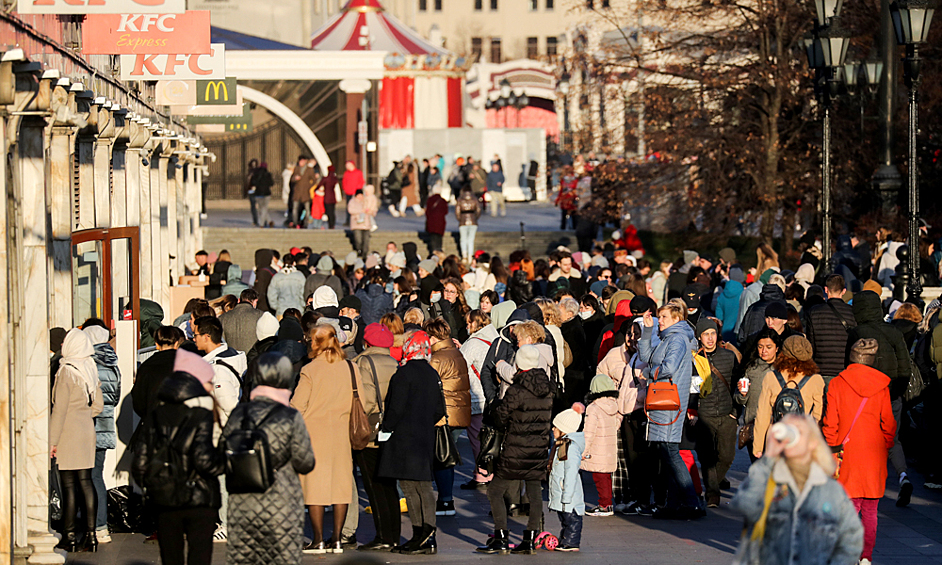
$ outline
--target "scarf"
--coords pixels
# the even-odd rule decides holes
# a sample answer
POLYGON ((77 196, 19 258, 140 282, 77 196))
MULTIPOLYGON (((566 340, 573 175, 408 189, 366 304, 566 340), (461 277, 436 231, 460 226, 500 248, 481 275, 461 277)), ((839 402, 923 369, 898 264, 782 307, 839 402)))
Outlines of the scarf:
POLYGON ((429 338, 427 334, 423 331, 415 331, 404 343, 402 347, 402 360, 400 364, 403 365, 409 361, 417 359, 429 361, 431 352, 429 338))
POLYGON ((258 385, 250 392, 250 400, 254 400, 259 397, 265 397, 275 401, 285 406, 289 406, 290 404, 291 391, 286 389, 277 388, 263 385, 258 385))
POLYGON ((76 328, 68 332, 63 342, 61 366, 68 366, 79 383, 83 384, 90 399, 94 398, 99 385, 98 372, 97 366, 92 358, 94 350, 91 340, 85 332, 76 328))

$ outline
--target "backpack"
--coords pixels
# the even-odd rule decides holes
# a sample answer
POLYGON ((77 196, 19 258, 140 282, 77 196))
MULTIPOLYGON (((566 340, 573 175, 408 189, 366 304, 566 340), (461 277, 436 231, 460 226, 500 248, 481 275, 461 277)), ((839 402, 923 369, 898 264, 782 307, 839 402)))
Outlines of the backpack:
POLYGON ((772 422, 775 423, 781 420, 785 416, 789 414, 805 414, 805 409, 803 399, 800 392, 804 385, 810 380, 811 376, 807 375, 799 382, 795 388, 789 387, 783 376, 777 370, 773 370, 774 374, 782 389, 774 401, 772 409, 772 422))
POLYGON ((148 427, 147 444, 151 452, 143 476, 143 484, 145 495, 152 503, 162 507, 177 508, 185 506, 190 501, 190 490, 193 485, 194 471, 184 474, 184 458, 190 447, 190 441, 183 445, 178 445, 177 437, 181 430, 188 430, 189 414, 170 436, 166 435, 156 421, 156 411, 148 427))
POLYGON ((394 165, 384 181, 385 187, 388 190, 399 190, 402 185, 402 180, 400 175, 400 171, 398 165, 394 165))
POLYGON ((247 408, 243 413, 240 429, 233 432, 226 439, 226 489, 230 494, 253 493, 265 493, 275 481, 268 436, 260 427, 279 407, 274 407, 256 425, 249 417, 247 408))

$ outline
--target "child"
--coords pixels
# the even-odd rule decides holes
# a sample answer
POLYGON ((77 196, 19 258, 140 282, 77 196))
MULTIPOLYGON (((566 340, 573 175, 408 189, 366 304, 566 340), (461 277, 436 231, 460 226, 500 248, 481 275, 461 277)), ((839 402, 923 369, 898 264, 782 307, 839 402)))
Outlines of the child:
POLYGON ((324 203, 325 189, 323 185, 319 184, 310 190, 312 199, 311 208, 311 220, 310 229, 322 229, 323 225, 322 219, 325 213, 325 205, 324 203))
POLYGON ((586 513, 591 516, 613 516, 612 474, 617 468, 617 435, 621 425, 622 417, 618 410, 618 393, 612 379, 606 375, 600 374, 593 378, 590 384, 590 391, 586 398, 586 417, 584 430, 585 447, 580 468, 591 473, 598 492, 598 505, 586 513))
POLYGON ((560 543, 555 551, 579 551, 585 507, 582 483, 579 474, 580 463, 584 452, 585 438, 583 433, 577 431, 582 421, 581 415, 571 408, 559 413, 553 420, 553 433, 555 440, 554 454, 549 479, 549 509, 557 511, 561 524, 560 543))
POLYGON ((500 380, 500 398, 503 398, 505 392, 513 382, 513 377, 518 370, 529 370, 533 368, 542 368, 549 376, 550 367, 553 362, 553 350, 549 345, 544 343, 545 337, 545 329, 534 321, 528 321, 515 325, 512 331, 517 340, 519 349, 515 357, 514 366, 500 359, 495 366, 500 380), (524 355, 530 357, 520 358, 525 346, 536 346, 532 349, 528 349, 524 355), (527 368, 522 368, 521 363, 527 364, 527 368))
POLYGON ((364 187, 364 197, 366 212, 371 225, 370 230, 372 232, 377 230, 378 226, 376 223, 375 217, 378 212, 379 202, 375 194, 375 189, 374 185, 369 184, 364 187))

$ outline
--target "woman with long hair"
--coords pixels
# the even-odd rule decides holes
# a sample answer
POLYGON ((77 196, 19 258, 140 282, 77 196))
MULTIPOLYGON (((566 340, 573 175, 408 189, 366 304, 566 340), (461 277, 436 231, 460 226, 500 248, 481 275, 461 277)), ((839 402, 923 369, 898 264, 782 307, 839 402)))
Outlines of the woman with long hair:
POLYGON ((353 463, 349 431, 353 392, 352 379, 356 380, 357 389, 363 391, 357 366, 347 361, 335 329, 329 325, 316 325, 309 332, 310 343, 309 356, 312 361, 302 368, 297 388, 290 405, 299 411, 304 419, 317 460, 314 470, 301 477, 304 499, 313 528, 314 539, 303 551, 311 554, 342 553, 342 530, 352 493, 353 463), (323 541, 325 506, 332 506, 334 526, 330 542, 323 541))
POLYGON ((630 275, 624 289, 633 293, 636 297, 638 296, 649 297, 647 290, 647 284, 643 276, 635 273, 630 275))
MULTIPOLYGON (((759 332, 756 342, 756 350, 751 352, 744 352, 747 364, 736 382, 736 390, 733 398, 736 403, 744 406, 743 419, 746 436, 751 438, 754 432, 755 421, 760 397, 762 396, 762 386, 765 376, 770 370, 777 357, 783 341, 778 333, 772 329, 767 327, 759 332), (754 357, 752 361, 747 360, 754 357)), ((751 458, 755 460, 752 449, 753 441, 748 439, 744 446, 751 458)))
POLYGON ((443 288, 442 299, 449 302, 455 323, 451 330, 452 337, 463 343, 468 337, 468 330, 465 320, 468 313, 471 309, 468 305, 462 290, 462 281, 458 278, 447 278, 442 281, 444 289, 443 288))
POLYGON ((405 333, 403 320, 393 311, 382 316, 379 323, 389 329, 393 336, 393 345, 390 349, 390 355, 399 363, 402 358, 402 347, 405 337, 405 333))
POLYGON ((495 256, 490 260, 490 271, 496 281, 493 289, 499 296, 503 296, 506 291, 511 274, 500 258, 495 256))

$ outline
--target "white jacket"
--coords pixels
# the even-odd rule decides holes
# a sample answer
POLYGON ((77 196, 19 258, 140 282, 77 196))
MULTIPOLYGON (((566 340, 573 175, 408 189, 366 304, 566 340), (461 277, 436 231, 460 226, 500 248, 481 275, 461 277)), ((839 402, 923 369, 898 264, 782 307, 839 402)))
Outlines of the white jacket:
POLYGON ((230 414, 239 402, 241 387, 241 379, 247 369, 247 359, 245 353, 236 351, 224 343, 204 356, 204 360, 213 366, 214 376, 211 382, 213 386, 212 395, 220 409, 220 426, 224 427, 230 414))
POLYGON ((471 335, 468 339, 459 349, 467 362, 469 369, 471 400, 471 415, 482 414, 485 403, 485 397, 480 375, 491 343, 498 338, 498 331, 490 324, 471 335))

